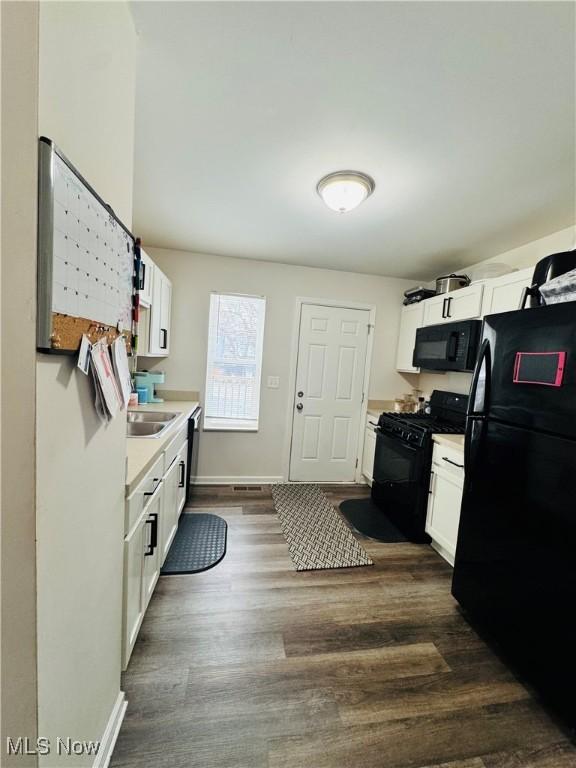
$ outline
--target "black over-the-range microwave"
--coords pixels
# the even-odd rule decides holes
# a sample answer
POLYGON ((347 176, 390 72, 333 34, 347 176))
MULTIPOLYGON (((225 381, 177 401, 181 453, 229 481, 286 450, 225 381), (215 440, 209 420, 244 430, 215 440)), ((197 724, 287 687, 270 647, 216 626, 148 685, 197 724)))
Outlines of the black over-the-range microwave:
POLYGON ((474 370, 477 354, 481 328, 481 320, 466 320, 419 328, 416 333, 416 338, 413 359, 414 366, 424 369, 440 371, 470 371, 474 370))

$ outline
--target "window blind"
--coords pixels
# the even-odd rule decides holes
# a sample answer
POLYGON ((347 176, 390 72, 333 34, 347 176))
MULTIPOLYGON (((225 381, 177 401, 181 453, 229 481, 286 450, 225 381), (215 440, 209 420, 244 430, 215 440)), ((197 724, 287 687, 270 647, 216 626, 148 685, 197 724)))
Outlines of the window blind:
POLYGON ((217 427, 216 421, 237 422, 240 427, 257 426, 259 409, 265 306, 265 299, 261 297, 213 293, 210 300, 209 332, 205 405, 205 417, 217 427))

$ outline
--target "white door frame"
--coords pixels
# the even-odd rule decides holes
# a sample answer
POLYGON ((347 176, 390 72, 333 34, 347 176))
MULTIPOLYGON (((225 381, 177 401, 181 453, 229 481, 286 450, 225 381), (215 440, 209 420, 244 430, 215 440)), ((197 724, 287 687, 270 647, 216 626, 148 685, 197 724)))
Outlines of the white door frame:
POLYGON ((376 318, 376 305, 362 303, 354 301, 320 298, 295 297, 296 310, 293 323, 292 342, 290 356, 289 379, 286 426, 283 454, 282 471, 284 482, 299 482, 289 480, 291 451, 298 356, 300 335, 301 311, 303 305, 316 305, 349 309, 364 310, 369 312, 370 333, 368 335, 363 383, 363 398, 361 409, 358 433, 357 462, 354 479, 357 484, 362 478, 362 456, 364 440, 364 433, 368 404, 368 394, 373 348, 374 333, 376 318))

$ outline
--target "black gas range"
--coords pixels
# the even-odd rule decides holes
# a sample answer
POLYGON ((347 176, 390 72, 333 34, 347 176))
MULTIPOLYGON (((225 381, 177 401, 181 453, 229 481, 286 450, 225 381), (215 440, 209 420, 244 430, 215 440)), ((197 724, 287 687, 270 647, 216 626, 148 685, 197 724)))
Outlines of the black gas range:
POLYGON ((373 475, 372 498, 377 506, 411 541, 426 542, 430 540, 425 531, 425 526, 430 475, 433 434, 464 434, 468 399, 466 395, 435 390, 430 399, 430 414, 382 413, 378 420, 376 447, 373 475))

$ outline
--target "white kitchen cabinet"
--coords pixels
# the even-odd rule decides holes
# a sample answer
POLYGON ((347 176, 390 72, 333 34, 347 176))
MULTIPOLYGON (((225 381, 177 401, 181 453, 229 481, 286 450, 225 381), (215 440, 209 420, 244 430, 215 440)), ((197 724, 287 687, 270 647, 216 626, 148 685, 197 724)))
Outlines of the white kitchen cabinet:
POLYGON ((177 459, 175 459, 168 469, 164 477, 164 488, 162 518, 161 537, 161 563, 163 564, 176 532, 178 523, 178 514, 177 510, 178 498, 178 484, 180 475, 180 471, 177 459))
POLYGON ((427 512, 426 531, 432 538, 432 546, 452 565, 454 564, 464 480, 463 451, 458 450, 434 443, 429 499, 427 512))
POLYGON ((149 356, 168 356, 170 347, 170 334, 172 287, 171 282, 156 265, 154 269, 152 300, 150 311, 150 316, 147 351, 140 353, 149 356))
POLYGON ((127 533, 124 540, 123 609, 122 654, 123 669, 126 668, 143 619, 146 608, 159 576, 160 562, 160 548, 158 544, 157 536, 161 522, 161 512, 163 497, 163 482, 158 482, 132 528, 127 533))
POLYGON ((137 524, 124 540, 123 608, 123 624, 122 653, 123 669, 126 668, 143 619, 145 607, 143 597, 142 582, 145 532, 147 528, 143 514, 137 524))
POLYGON ((440 324, 448 321, 445 316, 446 300, 447 294, 441 294, 441 295, 427 299, 422 302, 424 311, 423 320, 423 325, 426 326, 440 324))
POLYGON ((525 288, 530 286, 534 269, 531 267, 525 269, 497 277, 486 281, 484 291, 482 306, 482 316, 516 310, 520 308, 520 304, 523 292, 525 288))
POLYGON ((153 279, 155 266, 154 263, 148 254, 141 248, 140 250, 141 260, 141 266, 139 280, 139 298, 140 306, 147 308, 151 306, 153 295, 153 279))
POLYGON ((375 427, 377 422, 374 417, 368 416, 364 434, 364 441, 362 459, 362 473, 370 485, 372 484, 376 442, 376 436, 375 427))
POLYGON ((424 323, 424 306, 425 302, 419 302, 411 305, 404 306, 401 313, 400 328, 398 342, 396 361, 396 370, 406 372, 420 372, 419 368, 414 366, 412 362, 415 344, 416 332, 424 323))
POLYGON ((146 509, 146 518, 145 523, 148 529, 144 536, 145 542, 142 583, 143 587, 144 609, 145 610, 154 591, 160 573, 161 561, 160 530, 161 532, 163 505, 163 483, 161 483, 146 509))
POLYGON ((181 440, 179 450, 171 462, 164 476, 164 493, 161 536, 162 546, 161 563, 163 563, 176 533, 180 514, 184 506, 186 497, 186 479, 188 443, 187 439, 182 445, 181 440))
POLYGON ((185 506, 186 498, 186 483, 188 463, 188 441, 186 441, 179 453, 177 460, 179 470, 178 471, 177 501, 176 510, 176 516, 175 520, 177 525, 180 514, 185 506))
POLYGON ((423 325, 426 326, 481 317, 484 283, 475 283, 469 286, 425 300, 424 305, 424 316, 423 325))

